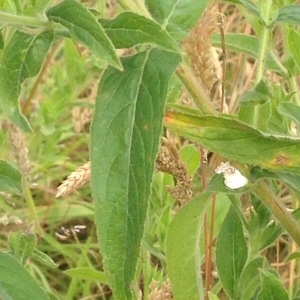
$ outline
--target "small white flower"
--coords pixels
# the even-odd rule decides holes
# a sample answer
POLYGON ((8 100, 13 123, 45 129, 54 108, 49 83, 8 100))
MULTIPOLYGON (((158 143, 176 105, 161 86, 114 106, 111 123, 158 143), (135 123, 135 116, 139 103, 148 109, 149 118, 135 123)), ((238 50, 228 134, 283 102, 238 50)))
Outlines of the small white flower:
POLYGON ((240 173, 240 171, 231 166, 228 161, 225 163, 221 162, 220 166, 218 166, 214 171, 218 174, 223 174, 224 178, 224 183, 228 188, 233 189, 237 189, 243 187, 248 184, 248 179, 240 173))

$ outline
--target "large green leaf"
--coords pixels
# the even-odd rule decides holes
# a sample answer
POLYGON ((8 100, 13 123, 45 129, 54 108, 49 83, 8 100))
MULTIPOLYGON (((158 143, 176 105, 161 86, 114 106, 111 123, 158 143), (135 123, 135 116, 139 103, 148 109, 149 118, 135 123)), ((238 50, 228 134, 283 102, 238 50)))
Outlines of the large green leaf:
POLYGON ((105 32, 91 12, 88 9, 78 2, 73 0, 65 0, 56 6, 50 9, 46 12, 48 19, 62 25, 68 29, 70 34, 73 39, 82 43, 95 55, 118 69, 122 69, 121 63, 115 52, 114 46, 107 36, 105 32))
POLYGON ((295 174, 300 174, 300 158, 299 154, 300 148, 300 139, 274 136, 257 130, 250 126, 235 119, 227 117, 199 116, 186 114, 182 114, 174 112, 168 112, 165 118, 165 125, 191 140, 199 143, 208 149, 230 159, 238 161, 242 163, 247 163, 260 166, 267 169, 282 171, 288 171, 295 174))
POLYGON ((126 12, 119 15, 115 19, 111 20, 100 20, 102 26, 107 34, 114 44, 116 48, 129 48, 139 44, 146 43, 154 44, 164 48, 168 50, 175 50, 178 48, 176 44, 169 35, 169 34, 160 27, 160 25, 153 21, 144 17, 131 12, 126 12))
POLYGON ((19 193, 22 191, 22 184, 21 186, 22 177, 21 173, 11 165, 4 161, 0 160, 0 191, 4 192, 8 192, 19 193))
POLYGON ((207 0, 198 1, 194 0, 163 0, 165 1, 157 0, 146 0, 146 4, 150 12, 154 18, 156 20, 174 37, 177 39, 183 39, 186 35, 188 30, 193 27, 196 23, 201 17, 209 1, 207 0))
POLYGON ((0 298, 7 300, 26 300, 30 299, 49 300, 49 299, 46 293, 34 280, 27 271, 18 261, 8 254, 4 253, 0 253, 0 298))
POLYGON ((201 267, 201 257, 203 257, 200 252, 200 241, 203 234, 203 221, 205 212, 210 199, 210 194, 205 193, 192 200, 179 211, 175 216, 169 228, 167 239, 167 265, 168 273, 172 283, 175 299, 183 300, 187 299, 191 300, 204 299, 202 282, 201 267))
POLYGON ((238 285, 239 278, 245 265, 247 258, 247 247, 243 233, 243 229, 242 224, 236 211, 234 207, 231 207, 224 221, 217 239, 216 250, 216 260, 218 272, 220 278, 224 289, 232 299, 233 297, 235 300, 239 292, 238 285))
POLYGON ((124 60, 124 72, 109 68, 104 74, 100 82, 94 117, 92 125, 91 142, 92 180, 92 190, 95 201, 95 211, 97 228, 101 251, 104 259, 104 266, 107 277, 116 299, 131 299, 130 285, 135 273, 136 263, 138 258, 140 244, 143 233, 152 176, 162 125, 162 121, 169 80, 181 58, 174 53, 156 49, 147 52, 142 52, 124 60))
POLYGON ((30 131, 29 126, 24 116, 19 112, 18 101, 21 85, 25 79, 37 75, 52 42, 53 36, 52 31, 47 31, 37 35, 30 35, 24 32, 16 31, 11 39, 4 49, 0 66, 0 109, 18 125, 24 130, 30 131))

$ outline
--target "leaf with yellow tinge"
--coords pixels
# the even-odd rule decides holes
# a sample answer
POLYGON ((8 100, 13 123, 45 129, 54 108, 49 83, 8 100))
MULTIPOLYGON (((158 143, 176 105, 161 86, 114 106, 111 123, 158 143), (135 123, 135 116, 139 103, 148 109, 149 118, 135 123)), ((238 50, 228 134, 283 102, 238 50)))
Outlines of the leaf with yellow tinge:
POLYGON ((174 130, 179 134, 201 144, 209 150, 219 154, 229 159, 238 161, 242 163, 246 163, 256 165, 266 169, 289 172, 296 174, 300 174, 300 139, 285 137, 280 137, 261 132, 250 126, 235 119, 223 116, 219 117, 207 116, 200 116, 189 114, 184 114, 173 112, 168 112, 165 118, 165 126, 174 130))

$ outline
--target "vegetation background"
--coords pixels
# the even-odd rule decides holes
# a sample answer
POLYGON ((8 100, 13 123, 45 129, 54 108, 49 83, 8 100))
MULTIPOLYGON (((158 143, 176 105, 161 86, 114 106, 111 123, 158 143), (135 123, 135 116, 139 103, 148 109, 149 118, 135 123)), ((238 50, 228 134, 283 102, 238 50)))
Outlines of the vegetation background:
POLYGON ((6 299, 231 299, 299 299, 299 261, 300 231, 298 206, 300 187, 299 93, 300 53, 300 5, 298 1, 286 0, 186 1, 132 0, 107 1, 1 0, 0 5, 0 105, 2 129, 0 133, 1 156, 0 165, 0 299, 6 299), (232 165, 217 175, 215 169, 227 160, 232 165))

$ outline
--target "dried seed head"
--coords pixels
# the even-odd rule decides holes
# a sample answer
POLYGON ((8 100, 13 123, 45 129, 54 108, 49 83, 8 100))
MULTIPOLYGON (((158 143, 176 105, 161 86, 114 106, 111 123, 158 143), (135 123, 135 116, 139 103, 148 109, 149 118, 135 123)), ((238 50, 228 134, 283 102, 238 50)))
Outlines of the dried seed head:
POLYGON ((7 120, 3 122, 3 129, 7 131, 9 135, 11 147, 12 147, 12 152, 17 164, 19 169, 25 178, 29 179, 29 174, 31 170, 31 164, 29 158, 28 151, 28 147, 23 133, 20 128, 11 122, 7 120))
POLYGON ((173 187, 166 187, 172 196, 176 199, 183 205, 191 199, 192 195, 192 188, 191 190, 192 182, 192 178, 188 174, 185 164, 181 160, 179 155, 178 150, 171 138, 166 138, 168 139, 163 139, 164 145, 160 149, 156 161, 156 170, 170 174, 174 177, 176 185, 173 187))
POLYGON ((211 41, 211 36, 215 30, 217 26, 218 22, 218 14, 217 10, 213 7, 209 7, 205 12, 202 18, 190 32, 189 35, 185 41, 183 47, 190 61, 190 63, 194 73, 199 80, 201 84, 206 91, 207 95, 213 97, 218 89, 218 82, 221 77, 221 67, 220 63, 218 59, 218 55, 215 48, 212 48, 211 41))
POLYGON ((159 287, 159 283, 157 281, 153 280, 150 285, 150 292, 149 299, 152 300, 170 300, 174 299, 173 296, 171 283, 169 279, 168 279, 162 283, 161 287, 159 287))
POLYGON ((87 183, 90 179, 91 173, 90 162, 87 162, 87 163, 82 166, 81 166, 75 171, 71 173, 68 177, 57 189, 57 191, 56 198, 67 195, 68 194, 82 186, 87 183))

